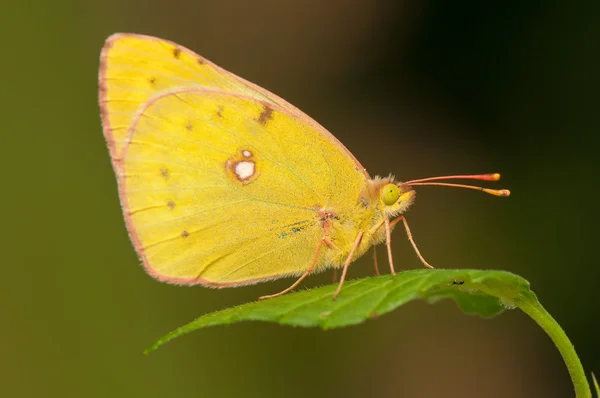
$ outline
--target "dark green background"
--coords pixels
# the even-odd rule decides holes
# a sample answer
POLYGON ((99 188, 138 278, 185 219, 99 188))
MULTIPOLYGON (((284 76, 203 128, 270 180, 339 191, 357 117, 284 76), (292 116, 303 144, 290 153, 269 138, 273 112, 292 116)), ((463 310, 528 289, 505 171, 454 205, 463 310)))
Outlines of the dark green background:
MULTIPOLYGON (((448 301, 432 306, 418 302, 360 326, 326 332, 262 324, 245 324, 204 330, 173 342, 145 358, 140 352, 162 334, 206 312, 248 301, 286 287, 290 280, 237 289, 218 290, 171 286, 154 281, 142 271, 126 234, 109 159, 101 129, 97 101, 98 57, 105 38, 114 31, 137 32, 168 38, 190 48, 227 69, 283 96, 330 129, 373 174, 395 173, 401 180, 450 173, 502 172, 501 186, 514 192, 507 200, 474 192, 431 187, 419 189, 417 202, 407 216, 424 257, 439 267, 506 269, 524 276, 573 341, 587 371, 600 372, 600 327, 598 323, 598 178, 599 7, 597 2, 507 1, 262 1, 21 1, 11 0, 0 5, 3 157, 3 275, 0 295, 3 316, 0 338, 0 389, 5 397, 208 397, 213 396, 284 397, 564 397, 573 395, 567 371, 548 337, 525 315, 515 310, 488 321, 463 315, 448 301)), ((394 232, 396 268, 421 267, 400 229, 394 232)), ((368 256, 353 264, 350 277, 373 273, 368 256)), ((326 283, 331 274, 313 276, 305 286, 326 283)))

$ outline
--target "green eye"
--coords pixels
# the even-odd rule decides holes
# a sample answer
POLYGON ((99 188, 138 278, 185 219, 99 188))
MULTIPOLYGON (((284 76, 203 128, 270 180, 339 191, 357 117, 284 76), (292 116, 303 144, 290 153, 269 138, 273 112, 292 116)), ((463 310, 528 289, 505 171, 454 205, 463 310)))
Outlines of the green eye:
POLYGON ((382 195, 382 199, 385 205, 392 205, 397 202, 398 199, 400 195, 400 191, 398 187, 394 184, 388 184, 383 188, 382 195))

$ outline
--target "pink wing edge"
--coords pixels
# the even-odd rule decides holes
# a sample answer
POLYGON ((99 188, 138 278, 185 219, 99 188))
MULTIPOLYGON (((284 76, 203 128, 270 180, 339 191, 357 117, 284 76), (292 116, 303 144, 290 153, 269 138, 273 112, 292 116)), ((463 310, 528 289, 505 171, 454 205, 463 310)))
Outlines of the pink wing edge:
POLYGON ((252 279, 240 282, 222 283, 212 282, 202 278, 177 278, 164 276, 153 269, 147 259, 141 242, 133 224, 131 217, 127 200, 125 176, 123 172, 123 160, 126 156, 129 145, 134 133, 135 127, 144 111, 158 100, 166 96, 182 92, 207 92, 218 93, 257 101, 255 98, 242 94, 204 87, 188 88, 176 88, 159 93, 140 106, 133 118, 128 130, 125 146, 120 157, 117 156, 112 130, 108 120, 108 111, 105 106, 106 87, 105 76, 107 65, 106 61, 107 55, 114 41, 127 37, 133 37, 148 40, 156 40, 170 44, 194 57, 197 57, 217 70, 238 80, 275 102, 269 103, 258 99, 259 102, 281 113, 288 114, 301 120, 312 127, 345 153, 352 159, 366 179, 371 179, 366 170, 348 149, 334 136, 318 123, 294 106, 276 95, 218 66, 186 48, 170 41, 140 34, 117 33, 108 37, 101 52, 99 78, 99 98, 103 131, 109 150, 114 170, 117 177, 118 189, 127 231, 146 272, 159 281, 179 285, 199 285, 216 288, 221 288, 243 286, 283 278, 289 274, 279 274, 268 277, 252 279))
POLYGON ((108 110, 106 106, 106 96, 107 92, 106 83, 107 55, 113 43, 117 38, 122 37, 121 34, 115 34, 110 36, 106 39, 105 44, 101 51, 100 57, 99 78, 99 95, 98 99, 100 108, 100 115, 104 136, 108 147, 111 160, 115 174, 121 168, 120 164, 120 160, 117 156, 114 139, 108 116, 108 110))

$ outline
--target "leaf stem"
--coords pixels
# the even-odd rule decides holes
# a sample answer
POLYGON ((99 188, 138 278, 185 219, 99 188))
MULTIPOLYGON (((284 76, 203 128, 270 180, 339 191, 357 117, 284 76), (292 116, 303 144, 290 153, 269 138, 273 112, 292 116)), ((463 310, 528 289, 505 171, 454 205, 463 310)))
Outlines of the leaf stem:
POLYGON ((591 398, 591 391, 581 362, 575 351, 574 347, 561 327, 539 302, 533 292, 528 292, 522 296, 525 300, 518 300, 517 304, 519 308, 533 319, 550 337, 559 351, 566 365, 573 383, 577 398, 591 398))

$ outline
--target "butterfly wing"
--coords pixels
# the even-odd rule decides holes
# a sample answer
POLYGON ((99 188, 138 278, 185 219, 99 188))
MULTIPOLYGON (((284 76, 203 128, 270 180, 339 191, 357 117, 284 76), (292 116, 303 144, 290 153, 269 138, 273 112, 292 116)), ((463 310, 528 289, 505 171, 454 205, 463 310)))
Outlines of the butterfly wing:
POLYGON ((223 69, 184 47, 169 41, 149 36, 119 33, 108 37, 100 57, 99 96, 104 132, 111 154, 115 171, 120 167, 120 162, 125 145, 129 126, 136 111, 154 96, 166 90, 182 87, 197 87, 216 88, 224 91, 246 95, 256 99, 278 105, 289 113, 301 119, 327 137, 357 163, 367 177, 366 171, 342 144, 322 127, 295 107, 274 94, 223 69))
POLYGON ((124 149, 122 169, 118 171, 120 195, 129 232, 147 271, 158 279, 175 283, 220 286, 242 285, 304 272, 312 260, 318 243, 323 234, 318 212, 322 208, 335 208, 339 218, 348 219, 366 179, 359 165, 318 129, 285 108, 266 100, 221 90, 194 87, 168 90, 146 102, 133 117, 124 149))

